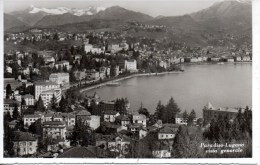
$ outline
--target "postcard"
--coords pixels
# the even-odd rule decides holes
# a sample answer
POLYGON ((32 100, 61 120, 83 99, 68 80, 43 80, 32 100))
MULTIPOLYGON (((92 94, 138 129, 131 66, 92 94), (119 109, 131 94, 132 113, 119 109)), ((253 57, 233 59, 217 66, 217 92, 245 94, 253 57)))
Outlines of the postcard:
POLYGON ((259 38, 259 22, 257 18, 259 1, 241 0, 188 0, 184 1, 156 0, 125 0, 121 1, 111 0, 37 0, 4 0, 1 8, 3 31, 1 43, 2 78, 1 82, 3 90, 1 97, 2 114, 1 136, 3 149, 0 153, 3 163, 195 163, 257 163, 259 148, 259 118, 259 79, 259 49, 256 45, 259 38))

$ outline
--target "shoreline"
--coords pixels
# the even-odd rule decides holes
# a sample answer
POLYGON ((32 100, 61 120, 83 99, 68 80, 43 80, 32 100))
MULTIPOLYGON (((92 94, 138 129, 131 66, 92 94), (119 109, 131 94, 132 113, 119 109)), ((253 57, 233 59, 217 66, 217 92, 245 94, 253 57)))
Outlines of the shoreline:
MULTIPOLYGON (((119 82, 123 80, 129 79, 134 77, 147 76, 153 76, 169 74, 183 73, 185 71, 167 71, 169 72, 153 73, 138 73, 127 76, 126 77, 116 78, 112 80, 109 80, 105 82, 103 82, 96 84, 91 85, 87 87, 82 87, 82 89, 79 89, 80 94, 81 93, 94 89, 99 88, 105 86, 110 83, 113 82, 119 82)), ((200 65, 204 65, 219 64, 221 62, 208 62, 204 63, 184 63, 180 65, 183 65, 200 65)), ((251 63, 253 62, 224 62, 224 64, 238 64, 251 63)))
POLYGON ((169 71, 169 72, 153 73, 141 73, 130 75, 125 77, 119 78, 112 80, 106 81, 108 82, 103 82, 99 84, 97 84, 87 87, 80 89, 79 92, 82 93, 93 89, 98 88, 105 86, 110 83, 113 82, 120 82, 120 81, 136 77, 147 76, 155 76, 159 75, 172 74, 176 74, 183 73, 183 71, 169 71))

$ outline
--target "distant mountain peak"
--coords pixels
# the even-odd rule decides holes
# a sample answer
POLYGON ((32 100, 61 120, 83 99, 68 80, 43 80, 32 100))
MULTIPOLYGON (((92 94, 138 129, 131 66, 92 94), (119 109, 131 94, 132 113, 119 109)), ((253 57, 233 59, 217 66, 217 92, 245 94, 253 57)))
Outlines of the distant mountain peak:
POLYGON ((105 7, 97 7, 91 6, 85 9, 70 8, 64 7, 51 8, 37 7, 33 6, 35 5, 30 5, 29 12, 31 14, 35 14, 41 12, 46 13, 48 15, 60 15, 68 13, 72 14, 76 16, 89 15, 93 15, 98 13, 106 9, 105 7))

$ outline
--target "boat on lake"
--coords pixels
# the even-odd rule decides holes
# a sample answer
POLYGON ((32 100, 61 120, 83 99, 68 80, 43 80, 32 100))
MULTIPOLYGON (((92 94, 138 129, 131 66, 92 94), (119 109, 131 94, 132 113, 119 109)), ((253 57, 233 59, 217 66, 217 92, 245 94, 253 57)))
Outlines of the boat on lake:
POLYGON ((105 85, 109 86, 120 86, 122 84, 119 82, 110 82, 105 85))

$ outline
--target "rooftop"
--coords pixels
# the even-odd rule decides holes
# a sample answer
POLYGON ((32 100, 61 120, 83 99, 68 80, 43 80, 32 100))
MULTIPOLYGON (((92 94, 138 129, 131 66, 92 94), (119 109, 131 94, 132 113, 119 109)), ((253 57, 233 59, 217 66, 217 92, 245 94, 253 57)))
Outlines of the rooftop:
POLYGON ((4 99, 4 104, 19 104, 20 102, 15 100, 9 99, 4 99))
POLYGON ((34 135, 28 132, 26 132, 16 131, 14 136, 14 140, 12 141, 36 141, 37 139, 38 138, 34 135))
POLYGON ((161 129, 160 129, 158 133, 171 133, 175 134, 177 131, 174 129, 167 126, 165 126, 161 129))
POLYGON ((69 149, 63 153, 58 156, 58 158, 98 158, 107 157, 105 151, 97 147, 91 146, 86 147, 82 147, 78 146, 79 147, 74 147, 69 149))
POLYGON ((92 114, 88 111, 86 110, 82 110, 80 111, 75 115, 78 116, 90 116, 92 114))
POLYGON ((54 82, 46 81, 40 81, 33 83, 37 86, 46 85, 57 85, 58 87, 58 84, 54 82))
POLYGON ((34 98, 34 96, 29 94, 25 94, 27 95, 22 95, 22 98, 34 98))
POLYGON ((104 115, 115 115, 119 112, 115 111, 106 111, 105 110, 104 115))
POLYGON ((65 122, 61 121, 47 121, 43 123, 44 126, 51 125, 55 126, 60 125, 65 125, 65 122))
POLYGON ((40 118, 42 116, 39 114, 28 114, 23 116, 25 117, 23 118, 40 118))
MULTIPOLYGON (((204 110, 210 110, 214 111, 229 112, 238 113, 239 109, 239 108, 226 107, 222 108, 224 107, 218 107, 220 108, 213 107, 211 103, 207 103, 207 104, 208 105, 204 106, 204 110)), ((243 111, 245 109, 242 109, 242 113, 243 111)))

